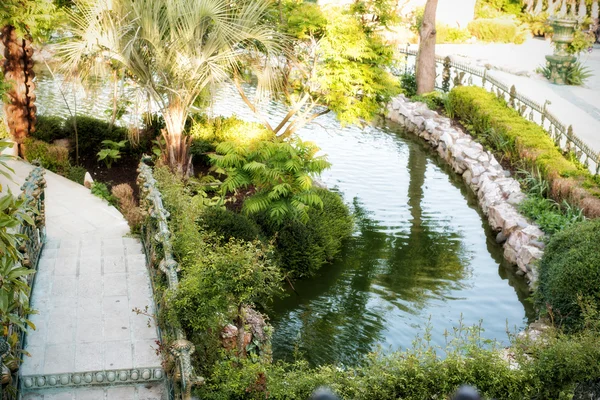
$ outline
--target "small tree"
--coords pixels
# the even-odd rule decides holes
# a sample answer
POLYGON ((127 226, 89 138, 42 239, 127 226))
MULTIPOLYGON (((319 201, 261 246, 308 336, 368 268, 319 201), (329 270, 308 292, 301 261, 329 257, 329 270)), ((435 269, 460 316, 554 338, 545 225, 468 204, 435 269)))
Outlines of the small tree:
POLYGON ((436 13, 438 0, 427 0, 425 7, 422 24, 420 30, 420 42, 417 56, 416 65, 417 94, 423 94, 431 92, 435 89, 436 67, 435 51, 436 37, 436 13))
POLYGON ((71 13, 74 38, 65 43, 61 51, 68 61, 68 65, 73 71, 92 66, 94 61, 109 59, 123 67, 156 104, 165 121, 164 137, 166 146, 163 156, 171 169, 186 175, 191 172, 190 139, 183 132, 190 109, 202 93, 214 89, 216 85, 228 79, 230 71, 249 53, 270 54, 280 47, 280 36, 266 24, 266 16, 269 3, 265 0, 256 0, 240 2, 226 2, 218 0, 104 0, 96 2, 77 0, 77 12, 71 13))
POLYGON ((241 83, 241 73, 234 74, 234 81, 242 98, 268 129, 281 139, 289 137, 300 128, 322 115, 333 111, 342 124, 352 124, 368 122, 381 111, 389 99, 399 91, 398 83, 388 70, 393 63, 393 51, 378 35, 377 30, 390 20, 393 8, 390 1, 355 1, 350 9, 327 5, 324 10, 314 3, 291 1, 279 3, 282 8, 279 24, 280 30, 293 39, 283 56, 265 65, 263 56, 248 60, 259 81, 275 81, 269 94, 288 105, 289 111, 278 125, 272 126, 260 113, 258 105, 247 96, 241 83))

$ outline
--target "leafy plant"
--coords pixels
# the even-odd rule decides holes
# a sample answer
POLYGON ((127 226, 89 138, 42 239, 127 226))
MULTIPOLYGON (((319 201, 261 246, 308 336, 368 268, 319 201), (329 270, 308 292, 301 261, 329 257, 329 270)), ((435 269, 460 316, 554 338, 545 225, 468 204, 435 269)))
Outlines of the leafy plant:
POLYGON ((24 157, 29 161, 39 161, 43 167, 53 172, 61 174, 66 174, 71 167, 69 159, 69 150, 64 147, 51 144, 38 140, 29 138, 24 141, 23 151, 24 157))
POLYGON ((96 181, 92 183, 91 189, 91 193, 96 196, 107 201, 109 203, 114 206, 118 206, 117 200, 111 193, 106 184, 102 182, 96 181))
POLYGON ((251 147, 239 146, 230 142, 220 143, 216 149, 216 154, 209 155, 215 171, 227 175, 221 186, 222 194, 234 193, 239 189, 253 186, 256 192, 245 199, 242 210, 247 214, 255 214, 266 211, 274 223, 281 223, 287 219, 298 219, 305 222, 308 220, 308 210, 312 207, 322 207, 323 203, 313 187, 313 177, 319 174, 330 165, 323 156, 317 156, 318 149, 314 144, 297 140, 292 142, 262 141, 251 147))
POLYGON ((103 140, 101 143, 107 147, 100 150, 97 155, 98 157, 98 161, 104 161, 107 168, 110 169, 112 165, 112 163, 116 161, 121 158, 121 150, 127 145, 127 140, 123 140, 119 142, 115 142, 110 140, 103 140))
POLYGON ((593 76, 592 69, 583 65, 580 61, 577 61, 571 65, 568 70, 566 78, 567 84, 571 85, 580 86, 584 84, 589 78, 593 76))
POLYGON ((86 172, 87 172, 85 168, 80 166, 71 166, 68 170, 66 177, 67 178, 73 181, 82 185, 84 184, 85 176, 86 172))
POLYGON ((414 69, 412 69, 404 73, 400 76, 400 81, 401 87, 404 93, 407 97, 411 98, 416 95, 417 91, 417 86, 416 77, 414 69))

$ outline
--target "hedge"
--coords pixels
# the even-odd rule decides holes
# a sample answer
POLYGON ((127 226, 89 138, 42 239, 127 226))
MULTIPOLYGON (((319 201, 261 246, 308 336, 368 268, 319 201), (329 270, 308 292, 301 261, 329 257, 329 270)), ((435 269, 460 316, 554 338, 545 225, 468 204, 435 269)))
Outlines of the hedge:
POLYGON ((502 18, 493 18, 477 19, 469 23, 468 27, 469 33, 481 41, 486 42, 512 43, 521 44, 524 42, 529 34, 529 32, 521 27, 518 21, 513 18, 500 17, 502 18))
POLYGON ((491 133, 501 136, 506 146, 498 148, 498 139, 489 143, 497 151, 505 152, 512 164, 518 167, 533 167, 538 169, 545 179, 551 183, 551 196, 558 201, 565 200, 582 209, 587 217, 600 217, 600 178, 594 176, 583 166, 571 157, 566 157, 542 127, 524 118, 515 110, 507 106, 506 102, 482 88, 469 86, 454 87, 448 96, 447 110, 451 117, 458 118, 468 129, 473 136, 485 140, 491 133))
POLYGON ((569 330, 575 330, 584 327, 585 322, 582 313, 580 301, 596 309, 600 309, 600 252, 598 248, 600 241, 600 219, 577 223, 553 236, 545 250, 540 266, 540 275, 539 286, 537 295, 538 305, 544 308, 549 307, 555 320, 569 330))

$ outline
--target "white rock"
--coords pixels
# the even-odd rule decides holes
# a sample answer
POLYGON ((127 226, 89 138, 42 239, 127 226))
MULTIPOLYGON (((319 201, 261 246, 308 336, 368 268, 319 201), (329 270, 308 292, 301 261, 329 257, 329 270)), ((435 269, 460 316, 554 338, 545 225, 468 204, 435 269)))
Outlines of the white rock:
POLYGON ((517 255, 517 265, 523 270, 527 272, 531 272, 532 268, 532 264, 540 260, 543 255, 543 251, 536 247, 528 245, 522 246, 517 255))
POLYGON ((463 149, 463 153, 468 157, 474 160, 476 160, 482 155, 482 151, 469 146, 470 147, 466 147, 463 149))
POLYGON ((89 172, 86 171, 84 178, 84 186, 90 190, 94 181, 92 177, 89 172))

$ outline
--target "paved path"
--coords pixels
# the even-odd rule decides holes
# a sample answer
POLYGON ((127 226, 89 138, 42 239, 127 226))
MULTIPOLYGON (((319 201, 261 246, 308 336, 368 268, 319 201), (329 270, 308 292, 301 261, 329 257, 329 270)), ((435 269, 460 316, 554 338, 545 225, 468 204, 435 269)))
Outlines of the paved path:
POLYGON ((552 84, 542 76, 535 72, 536 68, 545 64, 545 55, 553 53, 550 42, 536 39, 530 39, 522 45, 506 44, 445 44, 436 46, 436 54, 443 56, 451 55, 455 60, 480 66, 491 66, 489 73, 510 86, 514 84, 519 92, 542 105, 548 99, 552 103, 548 108, 556 117, 566 125, 573 125, 575 134, 597 152, 600 152, 600 45, 595 45, 591 53, 582 53, 581 60, 584 65, 592 70, 594 75, 586 82, 586 86, 562 86, 552 84))
MULTIPOLYGON (((129 230, 126 222, 117 210, 92 194, 84 187, 50 172, 46 172, 47 241, 42 254, 32 296, 32 307, 40 313, 31 318, 38 329, 28 332, 25 349, 32 357, 26 357, 20 371, 24 399, 69 399, 104 399, 159 400, 166 399, 160 359, 156 354, 157 329, 147 316, 133 314, 132 309, 149 307, 153 310, 152 294, 142 246, 138 239, 127 237, 129 230)), ((15 183, 9 183, 14 194, 32 167, 26 163, 17 161, 10 164, 16 172, 15 183)))

